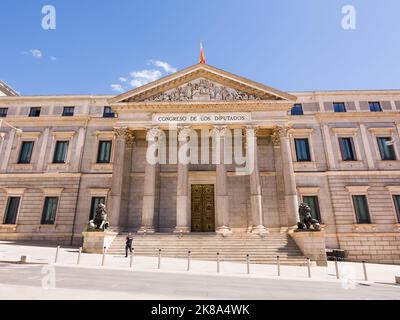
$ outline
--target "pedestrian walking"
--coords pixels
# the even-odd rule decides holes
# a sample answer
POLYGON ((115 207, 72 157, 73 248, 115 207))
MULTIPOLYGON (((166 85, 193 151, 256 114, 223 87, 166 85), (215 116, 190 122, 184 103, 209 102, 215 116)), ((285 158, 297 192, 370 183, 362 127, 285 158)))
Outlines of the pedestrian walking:
POLYGON ((128 257, 128 249, 132 254, 132 250, 133 238, 131 233, 130 232, 126 238, 126 248, 125 246, 126 256, 124 257, 128 257))

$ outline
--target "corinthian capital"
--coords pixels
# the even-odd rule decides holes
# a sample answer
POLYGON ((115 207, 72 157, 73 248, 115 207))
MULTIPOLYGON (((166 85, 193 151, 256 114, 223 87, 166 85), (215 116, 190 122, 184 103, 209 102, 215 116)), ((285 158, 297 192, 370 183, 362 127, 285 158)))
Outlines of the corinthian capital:
POLYGON ((246 137, 251 138, 252 138, 256 137, 258 132, 259 128, 258 126, 251 125, 247 125, 245 129, 246 137))
POLYGON ((129 131, 127 127, 115 127, 114 130, 115 134, 117 139, 126 139, 127 135, 128 135, 129 131))
POLYGON ((188 137, 192 134, 192 128, 189 126, 185 126, 183 127, 178 127, 178 140, 182 142, 186 142, 188 137))
POLYGON ((211 129, 211 134, 217 138, 221 138, 225 137, 226 134, 228 129, 227 130, 227 126, 214 126, 212 130, 211 129))
POLYGON ((280 139, 288 137, 288 132, 290 129, 290 127, 288 126, 276 126, 273 130, 272 138, 272 142, 274 146, 279 146, 280 144, 280 139))
POLYGON ((163 131, 158 127, 152 127, 147 129, 146 140, 149 142, 156 141, 163 133, 163 131))

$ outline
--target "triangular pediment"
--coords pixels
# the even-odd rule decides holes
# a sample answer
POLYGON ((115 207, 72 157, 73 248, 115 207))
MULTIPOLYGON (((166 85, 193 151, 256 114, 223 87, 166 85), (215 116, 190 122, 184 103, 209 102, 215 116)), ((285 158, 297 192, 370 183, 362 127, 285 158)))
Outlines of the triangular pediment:
POLYGON ((207 65, 202 64, 198 64, 153 82, 120 95, 110 100, 110 103, 157 102, 169 102, 214 101, 249 101, 256 100, 279 101, 289 101, 296 100, 296 97, 256 82, 246 79, 207 65))

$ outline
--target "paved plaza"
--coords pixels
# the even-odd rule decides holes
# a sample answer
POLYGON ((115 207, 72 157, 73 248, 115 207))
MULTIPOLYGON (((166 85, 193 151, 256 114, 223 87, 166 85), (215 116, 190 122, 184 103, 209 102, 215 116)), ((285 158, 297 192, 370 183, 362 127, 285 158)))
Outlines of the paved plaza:
POLYGON ((395 275, 400 276, 400 266, 388 265, 367 264, 368 281, 365 281, 361 263, 339 262, 340 279, 337 281, 334 263, 329 263, 328 268, 311 266, 311 278, 308 277, 308 267, 281 266, 281 276, 277 277, 277 265, 258 265, 250 264, 250 274, 247 274, 247 263, 237 263, 223 262, 220 266, 220 273, 217 273, 217 265, 215 261, 201 261, 191 260, 190 271, 186 271, 189 263, 184 259, 161 258, 160 270, 158 267, 158 256, 146 257, 134 256, 132 269, 130 266, 130 259, 122 256, 106 255, 103 267, 101 255, 83 254, 77 266, 78 248, 61 248, 56 265, 55 262, 56 248, 52 246, 39 246, 0 241, 0 299, 183 299, 348 299, 400 299, 400 286, 395 285, 395 275), (16 264, 22 255, 28 256, 28 264, 16 264))

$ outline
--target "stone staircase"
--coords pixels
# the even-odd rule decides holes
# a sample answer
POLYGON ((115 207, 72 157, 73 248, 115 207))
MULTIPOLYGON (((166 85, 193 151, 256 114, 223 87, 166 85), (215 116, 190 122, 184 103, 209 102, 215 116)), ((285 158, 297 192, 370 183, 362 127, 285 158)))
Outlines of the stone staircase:
MULTIPOLYGON (((215 234, 193 234, 179 235, 171 234, 133 235, 133 246, 135 255, 157 257, 160 248, 162 251, 162 257, 179 258, 187 259, 188 251, 191 251, 191 258, 199 260, 214 261, 217 259, 217 252, 220 252, 220 261, 246 262, 246 255, 249 254, 251 263, 264 264, 276 264, 277 256, 279 256, 282 265, 294 265, 303 266, 307 264, 307 261, 293 240, 286 234, 275 233, 267 234, 263 237, 253 234, 236 234, 225 237, 215 234)), ((125 255, 125 242, 126 234, 120 234, 114 240, 107 253, 113 255, 125 255)))

